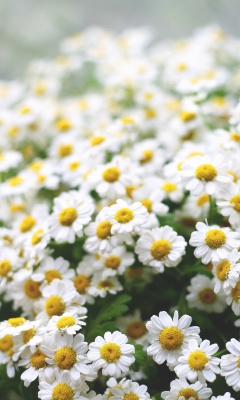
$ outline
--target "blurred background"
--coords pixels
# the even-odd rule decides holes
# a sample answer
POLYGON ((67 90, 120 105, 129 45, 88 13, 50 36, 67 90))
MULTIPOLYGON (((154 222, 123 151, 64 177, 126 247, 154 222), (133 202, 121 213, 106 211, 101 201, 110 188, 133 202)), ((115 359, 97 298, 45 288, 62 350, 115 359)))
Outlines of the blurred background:
POLYGON ((97 25, 112 29, 118 32, 128 27, 151 26, 160 38, 176 38, 189 35, 198 27, 214 23, 219 24, 230 33, 240 36, 240 0, 234 0, 39 0, 0 0, 0 78, 8 78, 21 77, 28 62, 34 58, 45 58, 56 55, 59 41, 64 37, 91 25, 97 25))

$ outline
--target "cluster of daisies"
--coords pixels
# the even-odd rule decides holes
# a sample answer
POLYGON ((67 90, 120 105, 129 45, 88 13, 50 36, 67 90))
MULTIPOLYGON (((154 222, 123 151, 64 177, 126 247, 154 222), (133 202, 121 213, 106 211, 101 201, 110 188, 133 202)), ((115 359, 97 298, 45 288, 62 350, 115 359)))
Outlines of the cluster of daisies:
POLYGON ((175 41, 155 41, 148 29, 132 29, 117 35, 103 29, 91 28, 63 40, 57 57, 50 60, 35 60, 30 64, 23 81, 0 81, 0 314, 0 369, 12 380, 41 400, 209 400, 234 400, 234 393, 240 391, 240 251, 240 42, 215 25, 196 32, 191 38, 175 41), (128 312, 120 316, 115 301, 123 292, 131 296, 128 312), (104 308, 108 310, 109 318, 101 318, 104 308))

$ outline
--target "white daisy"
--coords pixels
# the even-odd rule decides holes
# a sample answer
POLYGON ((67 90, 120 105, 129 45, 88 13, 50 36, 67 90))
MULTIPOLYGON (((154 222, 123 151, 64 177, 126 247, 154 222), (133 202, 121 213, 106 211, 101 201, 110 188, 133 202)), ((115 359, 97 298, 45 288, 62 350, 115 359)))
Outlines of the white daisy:
POLYGON ((111 276, 104 278, 101 273, 96 273, 91 281, 88 291, 89 294, 95 297, 100 297, 104 298, 109 293, 115 295, 118 291, 122 291, 123 287, 115 276, 111 276))
POLYGON ((62 335, 66 333, 69 335, 75 335, 78 330, 82 329, 82 327, 87 324, 83 321, 83 320, 88 317, 84 316, 79 317, 76 313, 72 312, 65 312, 60 316, 54 315, 48 322, 48 323, 45 330, 49 332, 49 334, 55 334, 58 332, 62 335))
POLYGON ((142 345, 146 347, 149 343, 149 337, 148 332, 146 327, 146 323, 142 320, 141 315, 139 310, 135 310, 133 314, 117 318, 116 323, 116 325, 121 331, 122 332, 128 336, 129 340, 133 340, 137 343, 142 345))
POLYGON ((110 253, 100 256, 98 263, 98 269, 102 274, 103 278, 107 278, 109 276, 122 275, 125 271, 127 267, 131 266, 134 262, 135 260, 133 254, 129 252, 127 252, 125 246, 116 246, 110 253))
POLYGON ((198 342, 200 341, 199 333, 200 329, 196 326, 190 327, 192 319, 189 315, 183 315, 179 320, 178 311, 174 312, 173 319, 164 311, 159 313, 159 316, 152 316, 150 321, 148 321, 146 326, 148 331, 149 331, 152 343, 147 350, 147 354, 153 356, 154 361, 158 364, 161 364, 165 361, 172 366, 176 365, 179 357, 188 346, 189 341, 193 338, 198 342))
POLYGON ((50 285, 54 279, 60 279, 69 280, 73 279, 74 275, 74 270, 70 268, 69 267, 70 263, 62 257, 57 257, 59 258, 55 259, 51 257, 48 257, 43 260, 35 271, 32 275, 32 279, 38 282, 50 285))
POLYGON ((160 228, 155 228, 151 230, 146 230, 140 237, 137 242, 135 250, 139 257, 139 259, 143 264, 151 266, 155 268, 157 272, 164 272, 164 266, 170 267, 174 267, 181 261, 181 257, 185 254, 185 248, 187 244, 182 236, 177 235, 177 233, 169 226, 165 226, 160 228))
POLYGON ((165 391, 161 393, 161 397, 165 400, 203 400, 207 399, 208 400, 212 393, 212 389, 207 387, 207 383, 201 383, 198 381, 195 383, 188 383, 186 379, 182 378, 180 379, 176 379, 170 382, 170 391, 165 391))
POLYGON ((230 392, 226 392, 224 395, 220 395, 216 397, 217 396, 213 396, 212 395, 211 400, 236 400, 231 396, 230 392))
POLYGON ((218 351, 219 348, 217 344, 210 345, 210 340, 205 340, 199 345, 196 339, 191 339, 188 344, 188 348, 183 350, 183 355, 178 358, 178 365, 174 369, 179 378, 187 378, 190 382, 194 382, 198 380, 202 383, 205 383, 206 381, 213 382, 216 378, 216 374, 220 374, 220 369, 218 366, 220 359, 212 356, 218 351))
POLYGON ((123 334, 118 331, 112 332, 114 333, 107 332, 104 334, 104 338, 97 336, 94 342, 90 343, 89 348, 88 356, 89 360, 93 362, 92 366, 94 371, 97 371, 102 368, 102 374, 106 376, 113 376, 117 378, 123 374, 127 373, 131 364, 135 361, 135 357, 133 356, 135 349, 133 345, 127 343, 128 340, 126 335, 123 334))
POLYGON ((128 399, 141 400, 148 400, 150 399, 150 395, 147 391, 148 389, 146 385, 140 385, 136 382, 133 382, 129 380, 127 386, 125 383, 124 387, 121 387, 121 381, 117 386, 112 388, 111 390, 112 394, 110 397, 111 400, 124 400, 128 399))
POLYGON ((229 228, 221 228, 217 225, 208 226, 208 225, 202 222, 197 222, 196 227, 197 231, 193 232, 190 239, 189 244, 197 248, 193 251, 196 258, 201 258, 202 262, 206 264, 210 262, 220 261, 222 259, 227 259, 229 254, 233 248, 240 248, 240 235, 238 232, 234 232, 229 228))
POLYGON ((214 288, 215 294, 219 292, 222 287, 226 294, 227 293, 231 292, 231 288, 234 288, 240 276, 240 263, 238 262, 240 258, 240 254, 237 249, 233 249, 229 254, 227 259, 222 260, 218 262, 213 263, 213 267, 212 272, 214 276, 214 281, 215 285, 214 288))
POLYGON ((235 315, 239 316, 240 314, 240 277, 239 277, 235 284, 227 294, 226 303, 229 305, 231 305, 231 307, 235 315))
POLYGON ((88 255, 84 257, 84 259, 78 265, 76 271, 76 275, 73 280, 73 283, 78 293, 82 295, 85 299, 87 303, 92 304, 94 303, 94 298, 89 293, 89 289, 93 274, 94 270, 94 262, 98 257, 98 255, 90 256, 88 255))
POLYGON ((86 227, 84 232, 88 237, 85 242, 84 247, 89 253, 98 253, 111 252, 111 250, 119 244, 119 237, 113 235, 112 230, 112 225, 109 220, 107 220, 105 215, 101 211, 97 216, 96 221, 91 223, 86 227))
POLYGON ((223 216, 227 216, 231 225, 234 227, 232 228, 238 228, 240 225, 240 191, 238 186, 236 185, 232 185, 231 191, 225 191, 221 199, 217 200, 216 205, 220 208, 220 212, 223 216))
POLYGON ((9 334, 5 334, 4 336, 0 338, 0 364, 5 364, 6 366, 6 370, 7 376, 12 379, 15 375, 15 366, 12 358, 14 355, 14 338, 13 336, 9 334))
POLYGON ((234 338, 233 338, 228 342, 226 343, 226 347, 229 352, 229 354, 223 355, 221 358, 220 369, 221 367, 221 375, 225 377, 226 381, 226 383, 236 391, 240 391, 240 366, 239 368, 240 361, 239 363, 240 357, 240 342, 234 338))

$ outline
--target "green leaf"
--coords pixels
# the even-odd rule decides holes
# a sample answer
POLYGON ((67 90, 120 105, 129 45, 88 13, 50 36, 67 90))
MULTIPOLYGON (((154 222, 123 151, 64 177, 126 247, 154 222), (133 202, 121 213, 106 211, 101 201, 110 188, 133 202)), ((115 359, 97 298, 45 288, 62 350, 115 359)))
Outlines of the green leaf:
POLYGON ((135 341, 129 341, 129 343, 133 345, 135 348, 135 353, 134 355, 135 359, 135 363, 136 363, 140 365, 144 365, 146 361, 147 357, 147 355, 145 351, 143 350, 143 346, 134 342, 135 341))

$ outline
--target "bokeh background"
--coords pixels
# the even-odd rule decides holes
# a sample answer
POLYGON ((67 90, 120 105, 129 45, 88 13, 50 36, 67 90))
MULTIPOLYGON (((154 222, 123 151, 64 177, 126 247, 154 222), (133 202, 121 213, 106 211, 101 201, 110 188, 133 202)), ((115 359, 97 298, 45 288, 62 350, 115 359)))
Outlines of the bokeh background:
POLYGON ((214 22, 219 24, 230 33, 240 36, 240 0, 234 0, 39 0, 0 0, 0 78, 12 78, 21 76, 29 60, 36 57, 41 58, 56 55, 59 40, 65 36, 73 33, 91 25, 98 25, 118 31, 131 26, 151 26, 161 38, 175 38, 190 35, 197 27, 207 25, 214 22))

